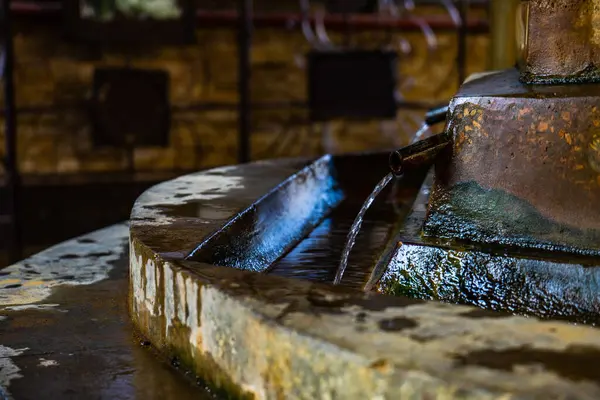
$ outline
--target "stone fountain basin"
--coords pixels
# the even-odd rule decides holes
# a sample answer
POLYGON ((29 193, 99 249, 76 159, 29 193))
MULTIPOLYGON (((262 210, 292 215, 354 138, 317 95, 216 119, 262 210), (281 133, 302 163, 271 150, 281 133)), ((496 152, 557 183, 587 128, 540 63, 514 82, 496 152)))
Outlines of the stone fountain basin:
MULTIPOLYGON (((136 327, 158 350, 228 397, 273 398, 478 398, 600 398, 600 374, 595 366, 600 360, 600 332, 594 328, 487 311, 472 307, 386 295, 300 279, 293 279, 262 273, 307 235, 348 196, 365 195, 387 171, 387 153, 300 160, 271 161, 221 168, 181 177, 154 187, 140 197, 133 208, 130 224, 130 312, 136 327)), ((401 253, 397 248, 392 254, 397 259, 401 253)))

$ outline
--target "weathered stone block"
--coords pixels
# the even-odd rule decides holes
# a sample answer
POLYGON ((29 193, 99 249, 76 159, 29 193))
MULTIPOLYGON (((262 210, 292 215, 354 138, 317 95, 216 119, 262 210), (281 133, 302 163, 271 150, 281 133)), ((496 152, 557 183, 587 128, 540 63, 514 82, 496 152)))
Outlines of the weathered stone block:
MULTIPOLYGON (((116 149, 95 149, 91 142, 91 126, 85 105, 90 93, 94 67, 112 67, 166 68, 170 75, 171 100, 175 106, 172 129, 172 148, 164 154, 175 152, 174 161, 155 161, 159 156, 144 158, 140 165, 150 168, 199 168, 237 162, 237 113, 233 111, 180 111, 189 106, 191 110, 204 101, 236 104, 238 75, 236 30, 230 28, 198 30, 198 46, 146 48, 127 52, 111 47, 96 49, 63 41, 60 31, 53 28, 19 21, 15 38, 17 99, 19 107, 49 108, 40 115, 21 114, 18 121, 20 162, 24 172, 72 172, 77 165, 80 171, 121 170, 126 167, 123 151, 116 149), (59 150, 37 136, 50 134, 60 146, 59 150)), ((253 65, 252 102, 301 101, 306 98, 305 72, 300 61, 310 47, 298 28, 287 31, 276 29, 257 29, 253 38, 252 59, 253 65)), ((400 75, 414 77, 414 84, 402 88, 407 99, 438 102, 450 97, 455 92, 453 67, 456 51, 455 34, 438 34, 439 51, 429 55, 421 49, 425 41, 420 33, 407 33, 406 38, 414 43, 412 55, 403 58, 400 75)), ((302 134, 298 145, 286 146, 276 154, 264 154, 266 146, 290 120, 302 130, 309 131, 304 110, 282 108, 260 113, 261 126, 255 125, 254 156, 271 157, 318 154, 323 150, 319 126, 314 130, 315 134, 302 134)), ((347 125, 348 134, 336 133, 330 137, 337 151, 362 150, 377 147, 390 147, 398 145, 392 136, 381 136, 378 124, 364 124, 335 122, 333 132, 341 132, 347 125)), ((485 69, 485 53, 488 39, 482 35, 470 39, 469 71, 485 69)), ((361 47, 380 46, 385 40, 382 32, 353 32, 353 40, 361 47)), ((397 137, 407 137, 412 123, 406 124, 405 115, 420 117, 420 113, 399 113, 397 137)), ((329 32, 335 43, 344 43, 340 34, 329 32)), ((400 36, 394 34, 390 43, 397 43, 400 36)), ((431 8, 426 12, 443 12, 438 8, 431 8)), ((3 140, 0 144, 0 154, 4 145, 3 140)))
POLYGON ((173 169, 175 162, 175 148, 159 148, 147 147, 145 148, 139 148, 135 149, 134 156, 135 168, 139 170, 151 171, 160 170, 166 170, 173 169))

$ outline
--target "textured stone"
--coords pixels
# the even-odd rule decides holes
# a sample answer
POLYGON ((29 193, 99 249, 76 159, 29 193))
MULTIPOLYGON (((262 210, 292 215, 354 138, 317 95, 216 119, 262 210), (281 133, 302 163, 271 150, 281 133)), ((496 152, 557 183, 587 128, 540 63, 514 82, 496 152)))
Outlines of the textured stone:
POLYGON ((285 171, 294 171, 290 162, 266 162, 220 169, 182 177, 150 189, 137 201, 132 214, 130 257, 130 293, 132 318, 139 329, 163 354, 177 358, 181 365, 230 396, 263 399, 296 398, 306 399, 331 397, 350 399, 382 398, 433 399, 461 398, 468 399, 584 399, 600 397, 600 377, 593 367, 600 356, 600 333, 594 328, 486 312, 475 308, 359 292, 346 288, 272 276, 183 260, 188 253, 234 217, 249 208, 285 178, 285 171), (202 215, 197 207, 206 208, 216 205, 236 204, 217 220, 190 216, 187 205, 195 205, 195 215, 202 215), (193 193, 195 200, 188 202, 180 196, 193 193))
MULTIPOLYGON (((237 153, 237 113, 230 111, 183 111, 201 102, 225 102, 234 106, 237 101, 237 51, 236 32, 232 29, 198 30, 198 45, 179 47, 163 47, 143 50, 133 49, 127 54, 114 48, 97 49, 64 41, 59 31, 46 26, 19 22, 15 39, 17 96, 18 107, 58 108, 39 115, 19 115, 19 152, 21 167, 25 173, 58 173, 121 170, 125 167, 121 151, 95 150, 90 143, 90 127, 85 102, 89 97, 94 67, 125 66, 166 69, 171 76, 170 95, 174 107, 171 149, 155 150, 156 158, 176 159, 142 167, 163 168, 199 168, 236 162, 237 153), (61 147, 59 158, 43 137, 50 133, 61 147), (73 147, 71 151, 64 150, 65 146, 73 147)), ((309 135, 305 113, 297 110, 280 109, 267 112, 257 111, 255 117, 256 138, 252 138, 253 156, 260 158, 318 154, 331 149, 336 151, 359 150, 396 146, 405 141, 422 112, 400 111, 398 117, 395 135, 382 136, 377 123, 337 122, 331 125, 333 134, 323 139, 319 126, 309 135), (299 134, 294 143, 282 146, 275 152, 266 151, 270 142, 283 140, 277 136, 290 121, 299 134), (329 140, 331 145, 321 146, 323 140, 329 140)), ((252 102, 302 101, 306 96, 304 71, 301 60, 309 47, 299 30, 257 29, 253 40, 252 59, 253 71, 252 102)), ((413 80, 411 85, 402 85, 407 99, 436 102, 449 99, 456 89, 454 65, 456 50, 456 34, 438 34, 438 52, 426 54, 424 37, 418 33, 401 34, 413 44, 413 52, 402 57, 400 76, 413 80)), ((485 70, 487 39, 484 35, 469 38, 468 71, 485 70)), ((357 45, 370 48, 386 43, 384 32, 355 32, 352 39, 357 45)), ((343 43, 339 34, 330 33, 335 43, 343 43)), ((444 12, 435 8, 423 8, 424 12, 444 12)), ((394 44, 401 37, 392 34, 394 44)), ((257 9, 265 9, 265 5, 256 4, 257 9)), ((4 145, 3 140, 0 144, 0 154, 4 145)))

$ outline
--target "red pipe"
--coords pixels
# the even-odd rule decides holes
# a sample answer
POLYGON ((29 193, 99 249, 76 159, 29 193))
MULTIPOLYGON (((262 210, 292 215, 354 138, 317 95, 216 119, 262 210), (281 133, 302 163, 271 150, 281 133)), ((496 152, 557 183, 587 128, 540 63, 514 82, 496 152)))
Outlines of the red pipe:
POLYGON ((11 10, 14 14, 18 15, 39 14, 59 14, 62 10, 62 2, 45 2, 23 1, 10 1, 11 10))
MULTIPOLYGON (((420 30, 419 26, 414 20, 407 18, 394 18, 368 14, 357 14, 349 15, 346 21, 342 15, 331 14, 325 16, 324 21, 325 27, 329 30, 344 30, 348 28, 355 30, 393 29, 400 30, 420 30)), ((300 24, 302 20, 301 13, 268 12, 270 13, 254 13, 254 23, 256 27, 294 28, 300 24)), ((205 11, 199 10, 197 14, 199 27, 211 26, 234 25, 238 23, 237 13, 233 11, 205 11)), ((423 18, 433 30, 456 30, 457 28, 449 17, 443 16, 429 16, 423 18)), ((467 22, 467 29, 471 32, 486 32, 490 29, 487 20, 470 18, 467 22)), ((313 17, 310 22, 314 22, 313 17)))
MULTIPOLYGON (((346 21, 342 15, 331 14, 325 16, 324 24, 328 30, 371 30, 384 29, 407 30, 420 30, 419 25, 409 18, 393 18, 367 14, 363 15, 359 14, 349 15, 346 21)), ((252 16, 255 27, 267 27, 289 29, 297 27, 301 21, 301 14, 288 12, 271 12, 267 13, 256 13, 252 16)), ((33 15, 60 16, 62 9, 62 2, 11 1, 11 10, 17 15, 33 15)), ((238 17, 236 11, 217 11, 197 10, 197 22, 199 28, 207 27, 238 26, 238 17)), ((422 18, 435 30, 456 30, 456 27, 450 18, 445 16, 430 16, 422 18)), ((470 32, 483 33, 489 31, 489 25, 486 19, 476 18, 470 18, 467 22, 467 28, 470 32)))

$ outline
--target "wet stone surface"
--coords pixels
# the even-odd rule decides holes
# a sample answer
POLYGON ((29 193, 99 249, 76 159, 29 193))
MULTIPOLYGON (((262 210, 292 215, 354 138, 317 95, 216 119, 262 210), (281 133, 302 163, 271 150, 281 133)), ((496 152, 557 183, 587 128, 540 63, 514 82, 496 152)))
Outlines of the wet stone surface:
MULTIPOLYGON (((458 398, 481 399, 584 399, 600 397, 600 378, 579 365, 593 369, 600 349, 600 332, 595 328, 484 311, 476 308, 361 292, 354 289, 212 265, 189 258, 174 256, 173 240, 159 240, 168 232, 174 237, 188 234, 191 223, 201 226, 205 219, 172 215, 173 220, 157 231, 152 229, 153 220, 137 219, 135 210, 131 232, 131 312, 135 323, 161 352, 202 377, 216 388, 233 396, 264 399, 293 398, 458 398)), ((229 174, 243 176, 250 167, 253 176, 262 174, 264 186, 276 187, 281 181, 269 166, 264 164, 229 170, 229 174)), ((342 188, 357 180, 356 175, 336 174, 342 188)), ((194 240, 199 243, 209 240, 215 231, 197 231, 194 240)), ((348 166, 356 165, 357 158, 334 157, 336 172, 345 159, 348 166)), ((164 206, 159 189, 148 193, 164 206)), ((373 173, 373 185, 383 174, 373 173)), ((265 197, 251 190, 262 202, 265 197)), ((146 205, 141 198, 136 209, 146 205)), ((368 161, 376 166, 376 157, 368 161)))
MULTIPOLYGON (((351 225, 373 186, 358 184, 343 186, 345 198, 320 224, 288 253, 270 266, 267 272, 275 275, 324 282, 332 282, 336 274, 351 225)), ((341 284, 344 286, 362 290, 373 267, 386 251, 386 246, 398 225, 410 211, 421 184, 425 169, 415 176, 392 182, 375 200, 366 214, 354 248, 350 255, 349 264, 341 284)), ((362 176, 357 173, 357 180, 370 181, 362 176)))
POLYGON ((149 346, 147 340, 140 337, 134 330, 127 308, 128 278, 127 225, 123 224, 108 228, 56 246, 12 267, 0 271, 0 399, 175 399, 210 399, 209 393, 171 366, 149 346), (7 279, 21 284, 6 284, 7 279))
POLYGON ((420 235, 421 227, 426 219, 426 208, 431 180, 430 177, 424 185, 408 217, 394 240, 395 244, 389 263, 371 277, 375 287, 380 293, 477 306, 490 310, 595 325, 600 321, 600 297, 598 297, 600 277, 600 259, 593 257, 576 257, 570 254, 545 252, 508 246, 492 246, 424 237, 420 235))
MULTIPOLYGON (((201 198, 216 191, 205 183, 180 185, 177 180, 167 184, 195 194, 195 210, 231 204, 231 215, 195 215, 175 192, 163 199, 164 187, 153 188, 138 201, 132 217, 130 258, 126 256, 127 226, 120 225, 76 239, 2 271, 0 295, 13 303, 0 308, 0 396, 18 398, 202 398, 207 395, 189 376, 199 376, 217 392, 235 398, 350 398, 588 399, 600 397, 600 377, 594 372, 600 351, 600 334, 597 329, 515 316, 437 302, 359 292, 355 289, 211 265, 185 259, 191 250, 211 236, 221 226, 261 197, 294 173, 270 162, 210 173, 240 177, 240 186, 221 190, 216 198, 201 198), (130 317, 144 337, 135 336, 130 317)), ((357 166, 357 158, 340 158, 333 165, 357 166)), ((341 188, 351 185, 356 176, 337 176, 341 188)), ((382 175, 375 171, 371 180, 377 181, 382 175)), ((378 157, 365 161, 373 166, 378 157)))

